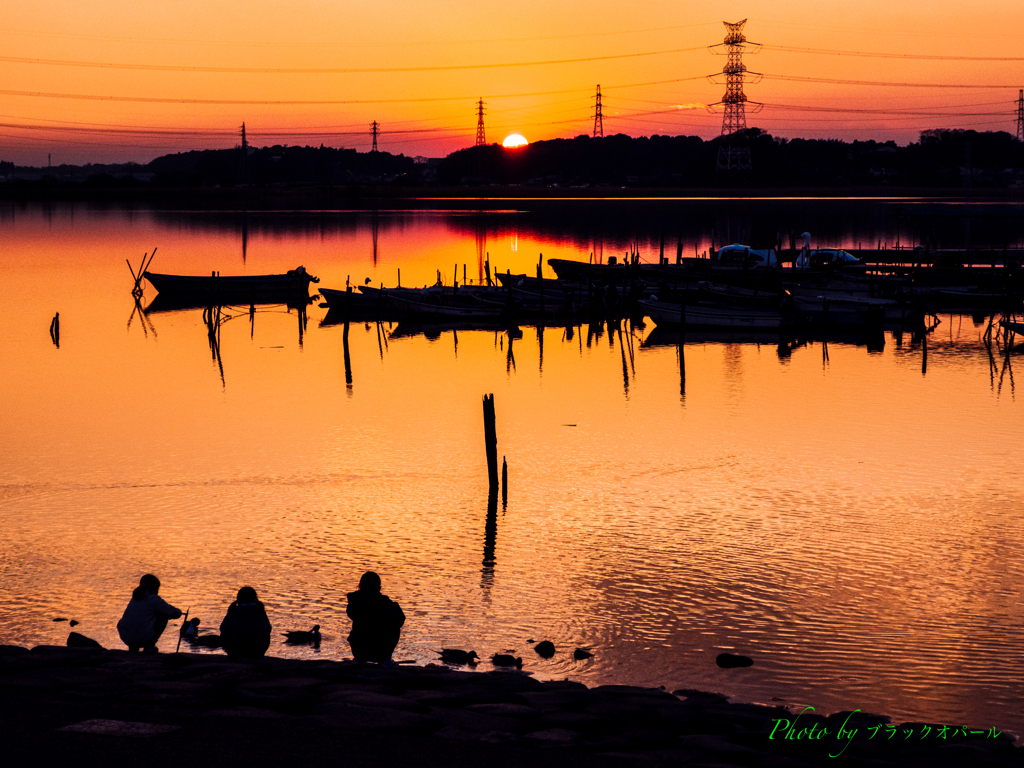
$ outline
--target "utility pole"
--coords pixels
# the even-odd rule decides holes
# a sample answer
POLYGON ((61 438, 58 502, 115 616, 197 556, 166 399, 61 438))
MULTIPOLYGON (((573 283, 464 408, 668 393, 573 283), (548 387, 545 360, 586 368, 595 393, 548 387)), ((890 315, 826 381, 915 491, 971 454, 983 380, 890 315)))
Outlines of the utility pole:
POLYGON ((378 138, 380 131, 380 127, 378 122, 374 120, 371 125, 372 145, 371 151, 374 153, 378 153, 378 138))
POLYGON ((486 144, 484 122, 484 103, 481 98, 478 102, 477 109, 478 122, 477 124, 476 141, 475 146, 479 147, 487 145, 486 144))
POLYGON ((1017 116, 1017 123, 1016 136, 1018 140, 1024 142, 1024 89, 1021 89, 1019 93, 1017 116))
MULTIPOLYGON (((748 42, 743 34, 744 20, 736 23, 723 22, 728 32, 723 43, 712 47, 712 49, 724 46, 728 61, 720 74, 726 77, 726 92, 721 102, 711 105, 724 107, 721 135, 723 140, 719 148, 717 170, 729 172, 740 171, 750 172, 752 167, 749 145, 745 144, 737 134, 746 130, 745 107, 747 103, 755 104, 757 112, 763 105, 748 101, 742 88, 748 71, 742 61, 744 51, 755 53, 760 50, 760 44, 748 42)), ((759 78, 761 74, 749 72, 759 78)))
POLYGON ((603 125, 602 98, 600 86, 598 83, 596 93, 593 138, 599 137, 603 138, 603 125))

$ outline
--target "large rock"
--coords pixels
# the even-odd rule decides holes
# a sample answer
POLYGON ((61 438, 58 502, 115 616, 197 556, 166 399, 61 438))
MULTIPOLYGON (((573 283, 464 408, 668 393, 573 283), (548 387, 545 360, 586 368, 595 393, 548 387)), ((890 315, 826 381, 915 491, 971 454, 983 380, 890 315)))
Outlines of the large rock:
POLYGON ((83 648, 104 649, 100 643, 77 632, 71 631, 66 642, 67 647, 76 648, 83 648))
POLYGON ((485 714, 464 709, 436 709, 431 711, 431 716, 447 726, 453 726, 464 730, 482 732, 496 731, 501 732, 522 734, 528 730, 527 724, 518 719, 485 714))
POLYGON ((359 691, 337 691, 323 697, 325 702, 350 704, 358 706, 375 707, 386 709, 393 709, 424 714, 429 711, 429 707, 412 699, 389 694, 359 691))
POLYGON ((337 703, 331 703, 319 706, 313 717, 332 727, 347 730, 366 732, 378 732, 402 734, 428 734, 437 730, 443 725, 437 719, 421 714, 394 709, 367 707, 337 703))

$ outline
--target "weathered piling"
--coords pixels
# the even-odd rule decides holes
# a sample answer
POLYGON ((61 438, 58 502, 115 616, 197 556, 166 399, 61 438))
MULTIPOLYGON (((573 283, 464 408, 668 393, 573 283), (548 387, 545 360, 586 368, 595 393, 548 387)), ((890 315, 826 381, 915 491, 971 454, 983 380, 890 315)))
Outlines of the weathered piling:
POLYGON ((540 306, 540 310, 542 325, 545 315, 544 286, 542 274, 542 269, 543 257, 541 253, 540 256, 537 267, 537 277, 539 290, 540 306))
POLYGON ((497 457, 497 443, 494 398, 493 393, 483 396, 483 405, 485 445, 488 468, 489 486, 490 492, 496 494, 499 487, 497 457))
POLYGON ((345 372, 346 389, 351 392, 353 385, 353 381, 351 365, 349 342, 349 329, 350 325, 348 317, 344 321, 343 334, 343 352, 345 372))
POLYGON ((503 456, 501 481, 502 501, 503 507, 507 507, 508 491, 508 470, 506 457, 503 456))

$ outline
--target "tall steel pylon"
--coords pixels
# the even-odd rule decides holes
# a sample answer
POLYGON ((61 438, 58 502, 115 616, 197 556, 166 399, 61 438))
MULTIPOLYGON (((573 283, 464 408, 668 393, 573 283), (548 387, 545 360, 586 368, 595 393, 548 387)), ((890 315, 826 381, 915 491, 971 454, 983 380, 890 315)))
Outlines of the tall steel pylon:
POLYGON ((378 138, 380 131, 380 127, 378 122, 374 120, 371 125, 372 145, 372 149, 371 151, 375 153, 378 152, 378 138))
POLYGON ((477 109, 477 113, 478 119, 476 137, 476 146, 484 146, 486 143, 484 123, 484 103, 481 98, 478 102, 477 109))
POLYGON ((1021 89, 1019 93, 1017 116, 1017 123, 1016 136, 1018 140, 1024 142, 1024 89, 1021 89))
POLYGON ((728 32, 723 43, 711 47, 712 52, 721 53, 714 50, 724 45, 727 61, 722 71, 708 78, 724 75, 726 80, 726 91, 722 101, 708 106, 724 106, 721 134, 724 138, 719 149, 717 168, 724 171, 750 171, 752 167, 749 146, 738 140, 737 133, 746 130, 746 104, 750 103, 756 107, 754 111, 758 111, 764 105, 748 101, 743 90, 744 78, 749 74, 760 80, 760 73, 749 72, 742 62, 743 52, 757 53, 760 49, 760 44, 748 42, 743 33, 746 19, 735 23, 723 22, 728 32))
POLYGON ((241 126, 241 176, 243 181, 247 181, 247 167, 248 147, 245 123, 243 122, 241 126))
POLYGON ((600 86, 598 83, 596 93, 593 138, 603 137, 603 124, 602 99, 600 86))

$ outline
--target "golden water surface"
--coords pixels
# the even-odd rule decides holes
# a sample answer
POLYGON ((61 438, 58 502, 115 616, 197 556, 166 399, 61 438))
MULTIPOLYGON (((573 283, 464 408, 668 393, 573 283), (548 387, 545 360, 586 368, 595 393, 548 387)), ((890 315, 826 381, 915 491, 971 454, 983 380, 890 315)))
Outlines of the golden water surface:
MULTIPOLYGON (((330 289, 358 282, 423 285, 463 264, 478 279, 478 237, 452 213, 384 213, 373 230, 365 214, 262 215, 246 228, 245 261, 238 229, 212 214, 6 208, 0 214, 0 644, 64 644, 72 617, 83 634, 117 648, 116 623, 141 573, 158 574, 164 597, 215 630, 239 586, 252 585, 266 604, 275 632, 323 626, 321 648, 272 646, 274 655, 346 658, 345 594, 372 568, 409 617, 395 658, 427 664, 442 647, 475 649, 482 657, 512 649, 536 676, 713 690, 740 700, 883 712, 897 717, 1024 731, 1020 705, 1024 675, 1022 408, 1012 379, 1021 359, 989 351, 971 317, 946 316, 925 343, 888 331, 883 347, 813 342, 782 355, 774 344, 693 342, 680 349, 646 342, 653 326, 523 328, 520 339, 486 330, 403 336, 387 325, 353 324, 349 333, 352 384, 346 384, 342 324, 321 324, 327 311, 313 304, 300 341, 300 315, 283 307, 233 310, 221 328, 221 364, 212 357, 201 310, 134 314, 129 267, 158 245, 153 271, 183 274, 266 274, 304 265, 330 289), (499 452, 509 460, 509 496, 489 541, 481 398, 495 395, 499 452), (722 671, 713 660, 723 650, 751 655, 753 668, 722 671), (553 640, 559 654, 543 661, 527 641, 553 640), (46 330, 60 312, 59 349, 46 330), (590 648, 593 659, 574 661, 575 647, 590 648)), ((517 230, 510 212, 493 214, 484 246, 498 269, 533 273, 539 255, 587 259, 591 244, 533 229, 517 230)), ((169 631, 160 650, 172 652, 177 638, 169 631)))

